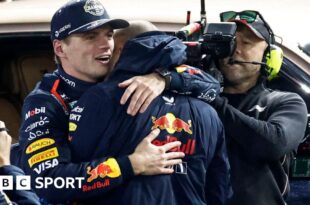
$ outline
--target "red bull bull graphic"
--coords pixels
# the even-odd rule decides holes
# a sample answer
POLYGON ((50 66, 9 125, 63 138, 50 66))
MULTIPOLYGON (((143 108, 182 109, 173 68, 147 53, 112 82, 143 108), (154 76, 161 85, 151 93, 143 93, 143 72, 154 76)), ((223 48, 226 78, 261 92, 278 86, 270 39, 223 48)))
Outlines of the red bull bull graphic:
MULTIPOLYGON (((168 151, 177 152, 182 152, 187 155, 191 155, 195 154, 196 140, 194 139, 188 139, 184 144, 183 141, 180 147, 178 147, 174 148, 168 151)), ((168 135, 166 138, 166 140, 162 140, 156 139, 152 141, 153 144, 157 146, 161 146, 168 143, 176 141, 180 141, 179 140, 177 137, 168 135)))
POLYGON ((167 114, 156 119, 157 118, 153 117, 152 118, 153 125, 151 129, 155 129, 158 128, 162 130, 166 130, 169 134, 173 134, 176 132, 181 132, 183 131, 191 135, 192 133, 191 126, 191 120, 187 120, 189 121, 187 123, 181 119, 175 117, 174 114, 170 113, 167 113, 167 114))
POLYGON ((99 177, 102 178, 108 177, 113 178, 119 177, 121 174, 119 166, 117 162, 114 158, 110 158, 106 161, 101 163, 96 167, 92 169, 91 167, 87 167, 87 174, 90 175, 87 179, 87 182, 91 182, 99 177))
POLYGON ((194 75, 201 74, 201 71, 195 68, 188 65, 181 65, 177 67, 176 66, 176 71, 179 73, 185 72, 185 71, 189 73, 190 75, 194 75))

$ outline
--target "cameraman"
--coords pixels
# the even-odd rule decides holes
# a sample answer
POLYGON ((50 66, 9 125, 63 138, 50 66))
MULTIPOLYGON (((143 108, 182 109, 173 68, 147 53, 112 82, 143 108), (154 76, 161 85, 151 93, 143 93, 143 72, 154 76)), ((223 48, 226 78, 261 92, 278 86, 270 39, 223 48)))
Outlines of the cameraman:
MULTIPOLYGON (((12 140, 10 135, 8 135, 4 122, 0 121, 0 176, 6 175, 7 176, 13 176, 13 188, 15 185, 16 176, 23 175, 24 175, 24 172, 20 169, 12 165, 10 165, 10 150, 11 142, 12 140)), ((33 205, 36 204, 40 204, 38 197, 33 193, 34 192, 23 190, 5 190, 7 191, 0 190, 0 204, 2 205, 9 204, 16 204, 16 203, 33 205), (11 201, 11 200, 15 202, 13 203, 11 201)))
POLYGON ((301 97, 294 93, 275 91, 265 88, 266 78, 271 79, 275 74, 276 69, 271 70, 268 61, 280 61, 279 70, 282 62, 282 56, 269 56, 274 50, 274 35, 268 24, 258 12, 254 11, 232 12, 221 12, 221 21, 235 21, 237 25, 236 40, 236 49, 231 57, 219 60, 219 68, 224 78, 224 90, 221 96, 217 97, 213 103, 224 125, 227 138, 227 144, 231 167, 231 176, 234 195, 231 201, 231 205, 284 205, 289 189, 288 175, 290 156, 296 150, 304 135, 307 117, 307 109, 305 103, 301 97), (279 59, 269 59, 274 57, 279 59))

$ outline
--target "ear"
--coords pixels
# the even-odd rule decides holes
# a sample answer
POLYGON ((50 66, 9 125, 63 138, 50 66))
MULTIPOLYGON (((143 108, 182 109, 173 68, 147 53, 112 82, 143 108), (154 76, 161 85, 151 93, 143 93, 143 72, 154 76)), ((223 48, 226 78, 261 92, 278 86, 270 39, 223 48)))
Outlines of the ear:
POLYGON ((63 42, 59 40, 54 40, 53 42, 53 46, 54 52, 58 57, 62 58, 66 56, 65 52, 64 54, 63 46, 63 42))
POLYGON ((120 56, 121 53, 123 49, 123 46, 119 46, 117 49, 117 53, 118 52, 117 54, 120 56))

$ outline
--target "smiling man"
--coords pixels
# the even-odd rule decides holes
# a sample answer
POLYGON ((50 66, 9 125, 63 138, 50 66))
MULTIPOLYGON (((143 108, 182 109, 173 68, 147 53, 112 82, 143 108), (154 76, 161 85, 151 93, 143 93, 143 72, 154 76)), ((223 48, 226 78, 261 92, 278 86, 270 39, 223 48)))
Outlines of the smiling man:
POLYGON ((305 103, 301 97, 294 93, 275 91, 266 88, 266 80, 272 80, 280 70, 283 56, 282 51, 276 46, 273 32, 260 13, 256 11, 244 11, 240 12, 228 11, 220 15, 222 21, 232 21, 237 23, 236 48, 231 58, 220 59, 219 68, 224 77, 224 89, 222 96, 218 96, 212 104, 217 111, 224 125, 228 143, 228 150, 231 167, 231 177, 234 194, 230 204, 235 205, 285 205, 285 199, 288 194, 289 188, 288 175, 290 159, 304 136, 307 119, 307 109, 305 103))
MULTIPOLYGON (((151 145, 148 141, 156 136, 156 131, 152 132, 149 136, 138 145, 138 151, 128 155, 118 156, 112 159, 104 157, 77 164, 71 163, 71 154, 68 145, 68 128, 69 112, 83 93, 107 75, 109 70, 109 64, 114 47, 113 30, 128 26, 128 22, 120 19, 111 19, 101 3, 95 0, 71 0, 54 13, 51 23, 51 37, 57 62, 57 69, 54 73, 44 75, 43 79, 25 99, 22 112, 23 119, 20 131, 20 152, 17 157, 21 159, 21 166, 27 174, 31 175, 34 181, 37 177, 46 177, 53 178, 82 177, 87 178, 90 173, 88 167, 107 166, 117 170, 118 174, 110 178, 98 180, 103 186, 92 186, 86 180, 82 182, 82 187, 63 191, 51 185, 46 189, 35 189, 41 198, 54 202, 63 202, 75 199, 83 199, 104 193, 137 175, 144 174, 168 174, 172 170, 164 167, 163 161, 169 165, 180 163, 184 154, 180 152, 166 153, 169 149, 180 145, 180 142, 173 142, 159 147, 151 145), (92 189, 84 189, 85 185, 92 189)), ((164 88, 164 79, 160 79, 160 86, 149 85, 144 87, 149 87, 153 89, 164 88)), ((141 84, 136 86, 138 89, 141 84)))
POLYGON ((54 43, 55 52, 57 56, 62 59, 62 66, 67 73, 72 76, 75 76, 81 80, 88 82, 96 82, 106 76, 109 71, 109 63, 114 47, 113 33, 113 29, 110 24, 106 24, 101 27, 90 31, 86 33, 77 33, 62 41, 58 40, 55 40, 54 43))
MULTIPOLYGON (((21 166, 27 174, 31 175, 33 181, 38 177, 45 177, 54 178, 81 177, 85 178, 80 189, 67 189, 65 192, 52 186, 47 189, 35 189, 39 196, 52 202, 61 202, 87 198, 100 195, 106 192, 138 175, 147 175, 168 174, 173 172, 172 165, 179 164, 184 155, 181 151, 169 152, 167 151, 179 146, 181 142, 171 142, 161 146, 156 146, 150 143, 158 134, 158 130, 153 131, 140 142, 132 153, 120 156, 120 155, 110 158, 104 157, 81 163, 72 163, 71 152, 67 142, 71 140, 67 133, 77 128, 73 125, 68 127, 69 113, 72 109, 82 112, 80 108, 74 106, 83 93, 105 77, 109 71, 109 65, 114 47, 113 30, 127 27, 129 22, 119 19, 111 19, 100 1, 94 0, 71 0, 55 12, 51 22, 51 36, 58 69, 53 74, 46 74, 38 85, 25 99, 22 112, 22 124, 20 130, 20 151, 14 154, 21 162, 21 166), (86 179, 90 177, 98 178, 97 182, 86 179), (105 174, 112 170, 113 174, 105 174)), ((145 110, 155 97, 164 90, 166 80, 156 73, 133 78, 121 87, 127 87, 120 103, 124 103, 130 98, 130 103, 127 110, 127 114, 134 115, 139 111, 145 110)), ((207 87, 206 89, 219 90, 219 83, 206 76, 207 87)), ((179 89, 188 89, 187 85, 191 78, 186 78, 184 85, 180 84, 179 89)), ((176 71, 171 71, 177 79, 180 74, 176 71)), ((91 137, 87 133, 84 137, 91 137)), ((170 78, 172 84, 174 78, 170 78)))

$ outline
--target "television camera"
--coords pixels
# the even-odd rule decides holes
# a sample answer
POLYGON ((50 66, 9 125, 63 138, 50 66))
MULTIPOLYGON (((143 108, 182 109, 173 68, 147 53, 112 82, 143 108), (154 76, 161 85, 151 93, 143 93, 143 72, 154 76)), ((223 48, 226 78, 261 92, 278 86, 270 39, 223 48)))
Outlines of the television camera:
POLYGON ((187 25, 179 30, 180 31, 175 32, 175 36, 182 40, 187 47, 187 64, 198 67, 204 70, 208 69, 213 60, 221 58, 225 58, 231 56, 235 49, 235 41, 236 37, 235 35, 237 27, 236 23, 232 22, 218 23, 207 23, 206 18, 206 14, 204 0, 201 0, 201 20, 193 23, 189 23, 190 19, 190 12, 187 13, 187 25))

